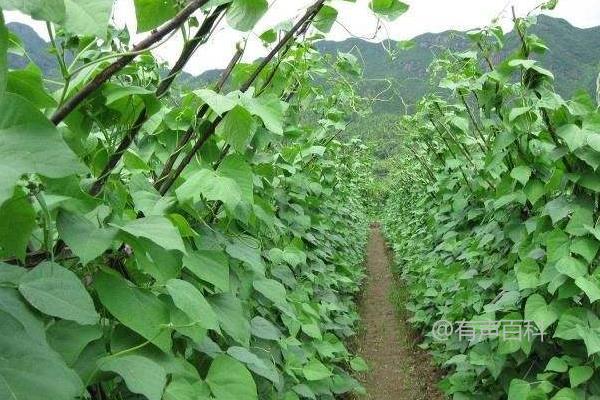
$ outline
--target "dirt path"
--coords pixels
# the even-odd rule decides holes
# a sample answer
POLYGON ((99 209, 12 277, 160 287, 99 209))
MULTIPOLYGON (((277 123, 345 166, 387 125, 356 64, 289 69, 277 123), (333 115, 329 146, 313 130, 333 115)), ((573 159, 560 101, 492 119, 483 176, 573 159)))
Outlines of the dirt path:
POLYGON ((368 283, 361 302, 361 311, 363 330, 358 345, 358 352, 367 362, 371 368, 370 372, 359 378, 366 387, 368 394, 367 399, 378 400, 430 400, 445 399, 436 388, 438 376, 427 355, 414 345, 414 340, 407 322, 398 318, 395 308, 390 299, 394 292, 395 283, 390 267, 390 261, 384 240, 378 226, 373 226, 368 247, 368 283))

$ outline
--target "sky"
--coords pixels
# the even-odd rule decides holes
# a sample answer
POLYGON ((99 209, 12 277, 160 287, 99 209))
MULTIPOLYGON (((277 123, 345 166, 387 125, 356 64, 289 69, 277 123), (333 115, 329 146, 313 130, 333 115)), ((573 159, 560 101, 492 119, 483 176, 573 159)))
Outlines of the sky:
MULTIPOLYGON (((406 40, 427 32, 436 33, 452 29, 463 31, 487 25, 494 19, 499 19, 507 31, 511 29, 511 7, 515 6, 518 16, 525 15, 539 5, 542 0, 403 0, 411 6, 408 12, 392 22, 382 22, 378 31, 378 18, 368 8, 369 0, 357 0, 353 3, 341 0, 332 0, 331 5, 338 9, 338 20, 326 38, 330 40, 343 40, 350 37, 357 37, 379 42, 385 39, 406 40)), ((299 18, 314 0, 269 0, 271 7, 252 32, 242 33, 229 28, 226 23, 222 22, 207 44, 199 49, 186 67, 187 72, 198 74, 206 70, 224 68, 234 53, 238 42, 247 40, 245 60, 253 60, 266 54, 268 50, 261 43, 258 37, 264 31, 283 21, 299 18)), ((559 0, 559 6, 548 15, 564 18, 577 27, 584 28, 600 25, 600 0, 559 0)), ((132 33, 136 31, 133 0, 116 0, 112 21, 118 26, 127 26, 132 33)), ((160 60, 170 63, 176 60, 183 44, 182 38, 177 34, 153 52, 160 60)), ((17 12, 4 12, 7 22, 15 21, 31 25, 44 39, 48 39, 45 24, 39 21, 35 21, 17 12)), ((132 41, 140 41, 146 34, 135 34, 132 41)))

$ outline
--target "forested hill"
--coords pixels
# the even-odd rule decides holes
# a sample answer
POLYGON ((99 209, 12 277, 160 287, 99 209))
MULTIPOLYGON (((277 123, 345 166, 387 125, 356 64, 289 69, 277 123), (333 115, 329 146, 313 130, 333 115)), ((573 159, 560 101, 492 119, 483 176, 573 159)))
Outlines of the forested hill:
MULTIPOLYGON (((341 42, 323 41, 318 44, 319 49, 327 53, 344 52, 351 52, 364 62, 364 78, 362 83, 364 91, 369 94, 378 93, 391 84, 391 88, 382 97, 385 101, 377 103, 376 111, 380 112, 395 113, 402 109, 400 97, 409 105, 414 104, 423 94, 432 90, 427 81, 427 68, 436 55, 444 49, 460 49, 469 45, 464 33, 455 31, 449 31, 441 33, 429 33, 416 37, 412 48, 399 52, 397 42, 372 43, 359 39, 349 39, 341 42)), ((533 31, 539 35, 551 49, 542 60, 545 67, 553 71, 556 76, 557 93, 569 98, 576 90, 585 89, 593 93, 597 74, 600 69, 600 27, 580 29, 571 25, 565 20, 541 16, 533 31)), ((55 60, 47 51, 47 44, 28 26, 12 22, 8 27, 21 38, 31 58, 47 73, 56 70, 55 60)), ((183 81, 213 81, 219 72, 213 70, 204 73, 198 77, 186 76, 183 81)), ((11 62, 13 67, 24 66, 24 59, 13 56, 11 62)), ((509 38, 509 49, 517 44, 512 34, 509 38)))
MULTIPOLYGON (((351 39, 341 42, 324 41, 320 43, 321 50, 328 52, 341 51, 351 51, 364 61, 364 84, 369 93, 377 93, 388 85, 384 80, 392 80, 394 96, 388 101, 379 104, 378 111, 393 112, 399 110, 401 106, 398 96, 402 97, 407 105, 415 104, 424 94, 436 89, 429 86, 427 80, 427 68, 436 56, 445 49, 458 50, 469 46, 469 42, 464 33, 455 31, 448 31, 437 34, 428 33, 413 39, 414 47, 398 53, 398 42, 388 41, 380 44, 367 42, 359 39, 351 39), (390 56, 395 51, 395 57, 390 56)), ((540 60, 544 67, 553 71, 556 76, 557 93, 569 98, 577 90, 584 89, 594 92, 597 74, 600 70, 600 27, 580 29, 563 20, 540 15, 537 26, 531 30, 542 38, 551 50, 540 60)), ((516 36, 509 34, 506 48, 511 52, 517 44, 516 36)))

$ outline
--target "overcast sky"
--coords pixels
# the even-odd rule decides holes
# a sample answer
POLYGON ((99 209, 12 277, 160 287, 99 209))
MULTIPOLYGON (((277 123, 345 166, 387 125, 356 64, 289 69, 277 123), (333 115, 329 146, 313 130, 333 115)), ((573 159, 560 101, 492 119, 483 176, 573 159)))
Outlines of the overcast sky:
MULTIPOLYGON (((385 22, 374 40, 390 39, 405 40, 427 32, 439 32, 451 29, 460 30, 467 30, 486 25, 494 18, 500 18, 507 30, 511 29, 510 18, 511 6, 515 6, 519 15, 525 15, 539 4, 542 0, 405 0, 410 6, 410 10, 405 14, 393 22, 385 22)), ((241 33, 228 28, 223 21, 208 44, 199 49, 186 68, 188 72, 196 74, 208 69, 223 68, 228 62, 235 50, 235 44, 248 36, 248 44, 245 56, 246 60, 252 60, 265 54, 267 50, 263 47, 257 37, 264 31, 280 22, 299 17, 314 0, 268 0, 271 5, 269 11, 260 21, 253 32, 241 33)), ((377 26, 377 19, 368 8, 369 0, 358 0, 354 3, 338 0, 334 0, 332 4, 339 12, 338 21, 328 36, 330 40, 342 40, 351 36, 373 39, 377 26)), ((583 28, 600 25, 600 0, 560 0, 557 9, 549 14, 556 17, 564 18, 574 25, 583 28)), ((119 26, 126 24, 131 31, 135 32, 135 14, 132 0, 117 0, 113 20, 119 26)), ((176 35, 154 53, 161 59, 170 63, 176 59, 182 45, 182 39, 176 35)), ((30 19, 17 12, 5 12, 6 22, 17 21, 31 25, 46 40, 45 24, 30 19)), ((137 40, 145 36, 133 36, 137 40)))

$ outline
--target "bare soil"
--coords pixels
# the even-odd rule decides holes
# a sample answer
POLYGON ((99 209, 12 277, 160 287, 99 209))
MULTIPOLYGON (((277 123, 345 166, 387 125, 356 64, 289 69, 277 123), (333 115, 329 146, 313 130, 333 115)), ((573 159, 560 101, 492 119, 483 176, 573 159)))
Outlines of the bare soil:
POLYGON ((361 303, 362 331, 357 344, 357 351, 367 362, 370 368, 369 372, 358 377, 369 394, 362 399, 383 400, 441 400, 445 398, 437 388, 440 375, 433 365, 428 355, 416 346, 417 339, 405 319, 401 318, 391 301, 392 297, 403 300, 402 288, 395 279, 390 268, 391 260, 378 225, 373 224, 369 241, 367 258, 368 278, 366 289, 362 296, 361 303))

